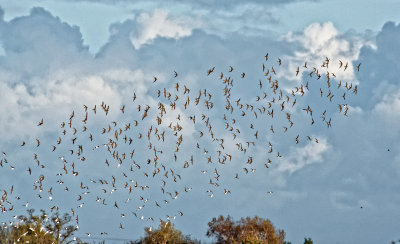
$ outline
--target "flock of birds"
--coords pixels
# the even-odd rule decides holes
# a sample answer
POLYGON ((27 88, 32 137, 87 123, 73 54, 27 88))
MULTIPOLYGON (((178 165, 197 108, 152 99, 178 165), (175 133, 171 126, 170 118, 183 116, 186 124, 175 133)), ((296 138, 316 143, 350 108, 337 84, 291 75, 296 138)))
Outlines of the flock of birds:
MULTIPOLYGON (((357 85, 336 79, 336 74, 329 69, 333 62, 328 57, 317 67, 310 67, 306 62, 293 71, 300 81, 293 89, 283 88, 277 74, 283 60, 269 60, 268 52, 261 66, 262 78, 255 82, 247 80, 247 75, 230 66, 218 72, 214 66, 205 73, 206 79, 212 79, 222 94, 212 89, 203 88, 196 91, 183 82, 176 70, 171 76, 171 82, 161 82, 155 76, 153 82, 155 102, 139 103, 140 94, 133 93, 127 104, 115 109, 118 114, 111 115, 111 106, 104 102, 91 106, 83 105, 83 110, 71 113, 60 125, 60 134, 51 140, 36 138, 30 141, 22 141, 19 146, 33 156, 19 167, 12 163, 5 151, 0 156, 0 170, 2 175, 8 170, 23 172, 24 178, 32 180, 35 200, 48 202, 50 212, 56 211, 68 204, 76 226, 79 229, 79 213, 81 208, 94 205, 118 212, 121 219, 118 228, 124 229, 123 218, 132 217, 153 222, 156 218, 154 210, 167 211, 171 203, 192 191, 193 187, 201 188, 199 183, 192 185, 191 179, 201 179, 206 197, 212 198, 217 195, 229 195, 234 189, 225 184, 223 178, 235 181, 262 169, 266 170, 279 164, 279 159, 285 157, 273 140, 290 134, 293 145, 320 142, 314 135, 301 135, 305 126, 321 126, 331 127, 333 114, 348 115, 347 95, 357 94, 357 85), (336 109, 320 111, 312 105, 302 103, 302 97, 314 88, 325 103, 333 104, 336 109), (246 88, 251 86, 255 89, 248 98, 238 96, 241 92, 234 90, 239 83, 246 88), (144 214, 144 209, 150 209, 149 214, 144 214), (262 156, 256 155, 259 150, 263 151, 262 156), (296 114, 301 114, 302 118, 296 119, 296 114), (300 124, 296 130, 295 122, 300 124), (48 155, 42 158, 41 153, 48 155)), ((14 212, 14 205, 29 207, 30 201, 25 201, 23 196, 16 194, 13 183, 9 188, 1 190, 0 209, 2 213, 14 212)), ((185 215, 179 209, 166 215, 167 222, 185 215)), ((338 60, 339 72, 348 72, 350 64, 338 60)), ((15 215, 14 220, 2 223, 3 227, 17 224, 18 220, 15 215)), ((46 118, 37 122, 38 127, 46 127, 46 118)), ((274 191, 268 190, 265 194, 270 195, 274 191)), ((359 71, 361 63, 354 68, 359 71)), ((108 235, 103 230, 100 235, 108 235)))

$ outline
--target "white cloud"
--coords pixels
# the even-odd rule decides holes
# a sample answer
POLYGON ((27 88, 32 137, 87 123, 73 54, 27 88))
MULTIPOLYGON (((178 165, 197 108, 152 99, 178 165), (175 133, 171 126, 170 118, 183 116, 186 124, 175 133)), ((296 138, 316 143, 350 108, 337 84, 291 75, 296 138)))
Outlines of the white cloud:
POLYGON ((5 116, 2 116, 0 130, 4 131, 2 139, 20 138, 28 134, 35 134, 38 130, 36 125, 39 120, 44 117, 47 129, 55 129, 60 121, 64 120, 67 114, 71 112, 74 108, 81 108, 83 104, 91 106, 95 104, 100 104, 102 99, 117 107, 122 102, 117 90, 108 85, 102 77, 93 75, 75 77, 71 76, 57 77, 60 79, 50 79, 45 82, 46 87, 38 86, 28 87, 22 83, 15 86, 10 86, 6 84, 1 84, 0 97, 1 97, 0 104, 2 104, 0 111, 5 116))
MULTIPOLYGON (((327 56, 330 60, 329 68, 328 70, 336 75, 336 79, 350 81, 355 79, 353 61, 357 60, 361 48, 365 45, 371 46, 374 44, 369 41, 364 39, 356 34, 351 34, 348 36, 341 34, 335 27, 332 22, 327 22, 323 23, 313 23, 306 27, 302 33, 294 33, 290 32, 283 36, 283 40, 299 45, 299 49, 295 51, 293 55, 288 55, 283 58, 287 63, 289 70, 293 70, 293 72, 278 73, 280 76, 291 80, 301 80, 301 76, 296 76, 295 71, 299 65, 301 67, 306 61, 310 70, 313 66, 320 70, 320 73, 324 74, 326 70, 320 67, 327 56), (350 65, 349 67, 345 72, 343 68, 339 69, 339 60, 350 65)), ((357 81, 352 81, 353 83, 357 83, 357 81)), ((303 68, 299 70, 302 72, 303 68)))
POLYGON ((324 153, 326 153, 330 147, 325 138, 319 138, 319 143, 314 142, 310 142, 302 148, 296 148, 291 151, 288 156, 283 158, 277 167, 277 171, 282 172, 286 172, 293 173, 309 165, 322 162, 324 153))
POLYGON ((137 23, 136 31, 130 33, 130 39, 135 48, 139 49, 142 45, 150 43, 157 37, 171 38, 176 39, 188 36, 190 36, 194 27, 193 21, 186 17, 171 17, 166 10, 157 9, 150 13, 141 13, 136 19, 136 25, 137 23))

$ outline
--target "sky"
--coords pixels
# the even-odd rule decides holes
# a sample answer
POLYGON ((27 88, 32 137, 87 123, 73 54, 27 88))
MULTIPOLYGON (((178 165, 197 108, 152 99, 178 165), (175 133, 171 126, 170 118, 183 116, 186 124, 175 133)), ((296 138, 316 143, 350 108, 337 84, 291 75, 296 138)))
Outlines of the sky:
POLYGON ((0 190, 8 192, 9 203, 1 203, 12 210, 1 213, 0 219, 5 222, 26 211, 26 203, 34 209, 59 207, 59 211, 79 214, 79 236, 85 237, 87 232, 98 238, 136 239, 144 235, 144 226, 158 227, 159 219, 169 218, 180 231, 203 241, 212 242, 205 236, 208 221, 220 214, 232 216, 236 219, 254 215, 270 219, 276 227, 285 230, 287 242, 302 243, 305 237, 311 237, 315 243, 389 243, 400 238, 398 231, 400 212, 399 179, 400 173, 400 149, 398 141, 400 129, 400 85, 397 72, 400 64, 400 17, 396 11, 400 6, 399 1, 303 1, 297 0, 275 1, 215 1, 203 0, 193 3, 177 0, 168 1, 78 0, 0 1, 0 139, 2 166, 0 170, 0 190), (133 140, 133 144, 123 143, 125 134, 133 140), (268 77, 280 87, 274 92, 268 77), (171 99, 164 96, 164 88, 171 93, 171 99), (118 148, 109 145, 110 139, 118 143, 118 148), (222 83, 229 76, 233 85, 222 83), (165 143, 158 138, 165 130, 165 143), (175 99, 177 108, 173 111, 170 105, 175 99), (78 156, 78 145, 83 145, 83 152, 78 156), (88 107, 88 118, 86 122, 84 105, 88 107), (160 103, 167 109, 161 116, 160 103), (227 111, 228 99, 234 111, 227 111), (274 108, 274 118, 267 114, 274 108), (194 105, 200 91, 199 104, 194 105), (322 78, 317 78, 314 66, 322 78), (107 116, 102 106, 109 109, 107 116))

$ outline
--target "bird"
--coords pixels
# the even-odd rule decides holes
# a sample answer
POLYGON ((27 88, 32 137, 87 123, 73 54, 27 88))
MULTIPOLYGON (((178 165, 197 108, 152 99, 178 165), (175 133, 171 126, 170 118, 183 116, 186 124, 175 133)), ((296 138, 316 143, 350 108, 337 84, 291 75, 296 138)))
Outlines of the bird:
POLYGON ((207 71, 207 75, 209 75, 214 71, 215 67, 213 67, 207 71))
POLYGON ((360 62, 356 67, 357 71, 359 72, 361 64, 360 62))
POLYGON ((344 67, 344 71, 345 70, 348 68, 348 64, 347 61, 344 67))

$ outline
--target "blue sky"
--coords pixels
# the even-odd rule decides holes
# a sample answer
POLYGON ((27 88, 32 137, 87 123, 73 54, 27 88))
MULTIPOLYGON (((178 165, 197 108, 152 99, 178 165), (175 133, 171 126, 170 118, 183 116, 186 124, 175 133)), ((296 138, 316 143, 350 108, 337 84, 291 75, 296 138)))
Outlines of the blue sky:
POLYGON ((69 212, 72 207, 79 216, 80 235, 87 233, 100 237, 101 231, 107 231, 110 237, 133 239, 143 235, 145 226, 157 227, 159 218, 171 217, 178 229, 199 239, 209 241, 205 236, 208 221, 220 214, 229 214, 236 218, 255 215, 271 219, 276 227, 286 230, 288 242, 300 243, 309 236, 317 243, 387 243, 400 238, 398 231, 400 207, 399 184, 396 180, 400 175, 400 150, 398 142, 400 111, 400 85, 398 79, 400 30, 397 1, 311 1, 201 1, 194 3, 179 1, 96 1, 0 1, 4 13, 0 25, 0 149, 6 153, 0 159, 7 161, 0 170, 0 189, 8 191, 12 185, 16 188, 9 199, 15 209, 2 214, 2 221, 25 211, 25 202, 37 209, 59 206, 61 212, 69 212), (135 164, 127 159, 121 164, 109 155, 104 145, 114 134, 114 128, 122 128, 139 120, 138 126, 120 134, 118 151, 127 155, 135 148, 135 164), (279 94, 273 94, 262 64, 270 71, 272 80, 278 80, 283 99, 289 96, 284 113, 276 103, 274 119, 260 111, 279 94), (146 162, 155 156, 149 147, 164 151, 158 154, 161 164, 179 174, 181 179, 159 175, 152 178, 153 169, 146 162), (224 86, 219 78, 221 72, 235 81, 230 93, 235 112, 231 114, 225 110, 224 86), (164 89, 179 97, 176 110, 170 110, 170 101, 162 95, 164 89), (159 102, 169 108, 159 127, 156 121, 159 102), (60 123, 67 122, 73 110, 76 120, 63 136, 60 123), (302 96, 298 93, 292 98, 291 91, 307 83, 310 88, 302 96), (43 193, 31 189, 40 176, 44 174, 43 193), (167 126, 178 123, 184 128, 175 137, 167 126), (85 162, 77 153, 73 138, 84 147, 85 162), (211 94, 204 96, 198 106, 194 105, 198 92, 205 89, 211 94), (167 144, 157 140, 156 128, 166 132, 167 144), (176 162, 174 156, 176 138, 183 137, 176 162), (285 112, 291 114, 294 124, 286 133, 283 127, 289 127, 285 112), (245 154, 234 143, 250 141, 245 154), (123 134, 133 138, 133 146, 122 143, 123 134), (314 66, 320 71, 321 79, 309 75, 314 66), (232 162, 221 164, 217 161, 224 156, 232 156, 232 162), (85 115, 83 104, 89 107, 87 125, 81 122, 85 115), (101 109, 102 101, 111 108, 108 116, 101 109), (100 184, 100 180, 113 181, 114 176, 116 180, 115 186, 100 184), (141 120, 146 105, 150 105, 148 118, 141 120), (143 186, 134 189, 133 194, 128 194, 125 186, 143 186), (224 149, 213 139, 214 133, 216 138, 224 140, 224 149), (207 98, 214 103, 212 109, 205 108, 207 98), (72 176, 72 162, 77 167, 78 176, 72 176), (320 66, 329 57, 329 69, 320 66), (98 203, 98 198, 107 200, 107 207, 98 203), (339 64, 339 60, 349 65, 346 71, 339 64), (194 164, 183 168, 193 155, 194 164), (245 104, 250 104, 261 109, 252 111, 245 104), (164 179, 165 189, 170 195, 159 190, 164 179), (182 90, 185 85, 191 90, 189 96, 182 90), (264 166, 268 158, 273 160, 268 169, 264 166), (308 105, 312 108, 314 116, 306 112, 308 105), (52 201, 47 191, 54 187, 52 201), (150 127, 152 140, 145 139, 150 127), (34 154, 38 155, 42 167, 38 166, 34 154), (208 117, 213 130, 204 124, 208 117), (215 71, 207 77, 207 70, 213 67, 215 71), (328 70, 331 78, 329 85, 325 74, 328 70), (180 90, 175 92, 175 82, 180 83, 180 90), (217 176, 219 186, 209 184, 210 178, 215 184, 217 176), (183 108, 188 96, 191 104, 183 108), (95 139, 90 141, 87 133, 92 133, 95 139), (325 126, 330 118, 333 127, 325 126), (270 55, 267 62, 264 57, 267 51, 270 55), (64 163, 70 173, 64 174, 64 163), (81 181, 89 190, 80 188, 81 181), (43 126, 36 126, 43 117, 43 126), (110 127, 110 133, 100 133, 110 127), (352 92, 357 84, 357 95, 352 92), (132 101, 134 92, 138 99, 132 101), (294 98, 298 104, 291 106, 294 98), (103 162, 109 160, 110 168, 103 162), (96 105, 97 114, 91 109, 96 105), (120 222, 125 229, 119 230, 120 222), (116 201, 120 208, 113 207, 116 201), (138 139, 141 132, 144 139, 138 139))

